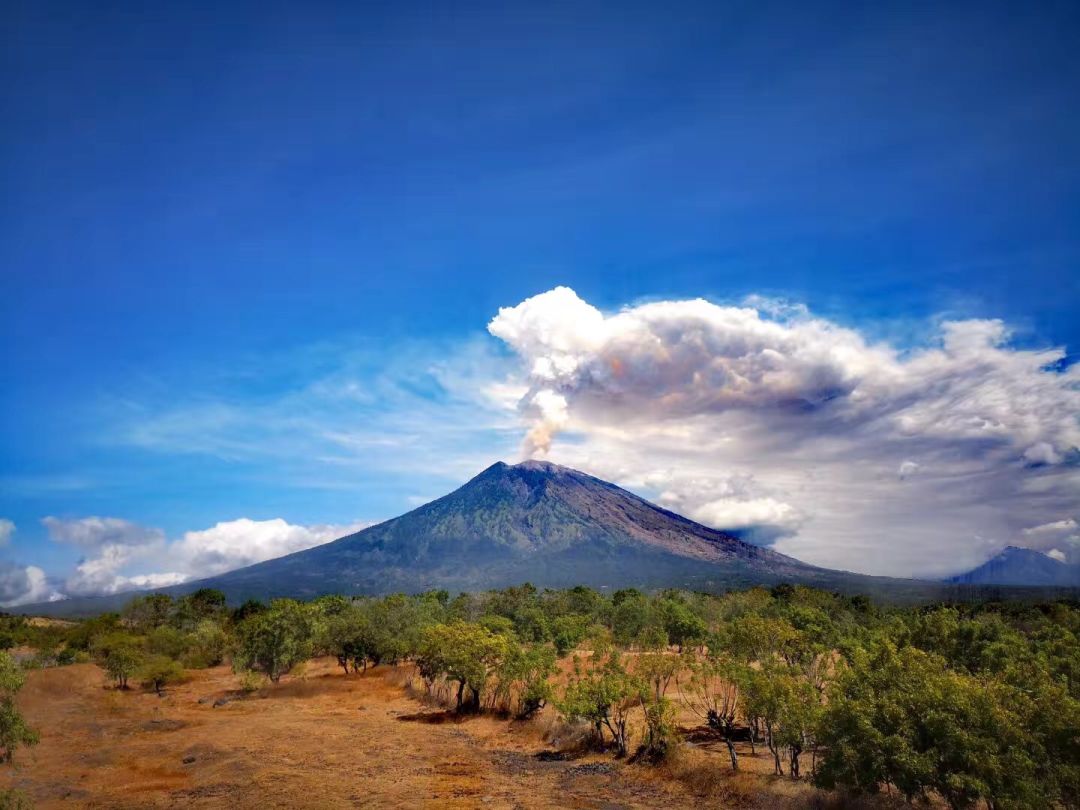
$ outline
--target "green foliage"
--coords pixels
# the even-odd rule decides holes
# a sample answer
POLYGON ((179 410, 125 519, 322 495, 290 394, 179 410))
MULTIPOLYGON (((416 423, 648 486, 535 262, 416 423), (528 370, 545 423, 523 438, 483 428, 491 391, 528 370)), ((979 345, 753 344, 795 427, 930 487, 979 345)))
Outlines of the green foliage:
POLYGON ((384 653, 379 649, 381 633, 376 630, 368 613, 359 607, 351 604, 327 619, 324 626, 324 636, 322 644, 327 653, 336 657, 339 664, 348 675, 350 665, 353 672, 366 669, 369 660, 378 661, 384 653))
POLYGON ((128 689, 128 679, 133 676, 141 665, 144 657, 142 646, 138 638, 128 633, 119 631, 96 637, 93 643, 92 651, 97 661, 113 680, 119 689, 128 689))
POLYGON ((6 652, 0 651, 0 762, 11 762, 18 748, 32 746, 38 742, 38 734, 28 726, 15 704, 15 697, 25 682, 25 675, 11 656, 6 652))
POLYGON ((275 683, 296 664, 308 659, 313 651, 316 626, 315 612, 309 607, 288 599, 280 599, 273 602, 268 610, 256 613, 245 619, 237 629, 237 648, 234 658, 234 669, 238 670, 255 669, 264 673, 275 683))
POLYGON ((178 659, 185 655, 190 645, 190 640, 187 635, 174 627, 168 626, 159 626, 148 634, 146 640, 146 649, 152 655, 158 655, 174 659, 178 659))
POLYGON ((587 661, 575 655, 571 676, 561 698, 556 703, 558 709, 569 721, 580 720, 590 723, 600 745, 605 743, 604 729, 609 731, 618 756, 626 756, 629 744, 629 716, 634 705, 639 705, 648 690, 641 680, 628 672, 619 652, 613 650, 597 653, 587 661))
POLYGON ((222 663, 229 649, 230 637, 218 620, 207 618, 198 622, 193 632, 186 637, 187 646, 181 658, 184 667, 195 669, 211 667, 222 663))
POLYGON ((641 699, 645 724, 645 735, 637 756, 656 762, 665 759, 678 743, 678 732, 676 722, 677 709, 672 701, 664 697, 651 696, 647 692, 642 694, 641 699))
POLYGON ((518 718, 525 719, 532 716, 544 707, 553 694, 549 679, 556 669, 556 652, 551 646, 539 644, 521 645, 508 638, 501 659, 496 663, 495 674, 497 685, 496 694, 518 718), (516 696, 516 706, 511 706, 516 696))
MULTIPOLYGON (((178 600, 156 595, 134 599, 123 611, 72 625, 29 622, 23 617, 0 614, 0 648, 29 646, 34 652, 27 666, 63 664, 93 655, 121 688, 136 674, 158 689, 176 675, 178 658, 188 667, 217 665, 233 653, 233 667, 250 687, 299 669, 310 655, 333 654, 346 673, 372 665, 412 662, 430 687, 450 683, 462 712, 488 707, 526 718, 552 702, 566 719, 589 723, 598 741, 625 755, 632 729, 641 729, 641 757, 660 760, 678 740, 668 685, 678 682, 678 698, 727 748, 732 768, 739 768, 736 744, 769 749, 776 772, 857 793, 898 792, 914 800, 963 807, 1019 808, 1080 807, 1080 605, 1064 600, 1047 604, 975 603, 904 609, 877 606, 866 600, 788 584, 711 596, 672 590, 652 595, 628 588, 607 596, 585 587, 539 591, 529 584, 494 592, 450 595, 443 591, 375 598, 322 597, 307 605, 281 599, 268 606, 254 601, 230 612, 220 592, 204 589, 178 600), (566 688, 553 693, 556 659, 578 650, 566 688)), ((30 738, 11 701, 0 711, 10 752, 30 738)))
POLYGON ((424 629, 417 661, 422 675, 429 683, 440 676, 457 683, 456 706, 458 711, 479 711, 482 692, 490 676, 500 665, 513 642, 506 636, 497 634, 478 624, 456 621, 449 624, 436 624, 424 629))
POLYGON ((586 615, 561 615, 551 621, 551 636, 559 657, 564 656, 577 647, 588 635, 590 624, 590 617, 586 615))
POLYGON ((825 787, 844 786, 873 793, 891 783, 910 801, 937 792, 954 808, 968 807, 980 799, 996 801, 998 806, 1045 807, 1053 803, 1046 783, 1039 779, 1039 761, 1044 755, 1031 738, 1024 739, 1020 718, 994 686, 948 668, 943 658, 909 647, 898 649, 886 640, 872 650, 855 656, 832 688, 819 731, 826 752, 815 779, 825 787))
POLYGON ((145 659, 138 671, 139 678, 145 687, 154 689, 157 694, 161 696, 164 686, 181 681, 185 675, 183 669, 177 661, 165 655, 157 654, 152 654, 145 659))
POLYGON ((151 594, 133 598, 124 608, 121 614, 126 624, 137 633, 147 633, 168 623, 172 615, 174 607, 173 599, 165 594, 151 594))

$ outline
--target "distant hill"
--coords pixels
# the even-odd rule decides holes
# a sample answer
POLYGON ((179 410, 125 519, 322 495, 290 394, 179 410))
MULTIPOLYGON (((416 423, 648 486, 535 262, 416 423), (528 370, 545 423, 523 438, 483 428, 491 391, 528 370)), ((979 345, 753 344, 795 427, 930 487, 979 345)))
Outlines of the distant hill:
MULTIPOLYGON (((530 582, 539 587, 653 588, 674 587, 714 592, 756 585, 795 582, 850 593, 863 593, 898 601, 965 597, 964 587, 912 580, 867 576, 815 567, 672 513, 610 483, 572 469, 545 462, 531 461, 515 465, 496 463, 453 492, 401 516, 327 544, 209 578, 159 590, 179 596, 201 587, 220 588, 234 604, 248 598, 296 597, 309 598, 328 593, 376 595, 432 589, 485 590, 530 582)), ((131 597, 130 593, 22 607, 20 611, 51 615, 84 615, 117 608, 131 597)))
POLYGON ((1013 546, 1009 546, 988 561, 968 572, 946 579, 950 583, 974 585, 1036 586, 1053 587, 1080 587, 1080 566, 1065 564, 1038 551, 1013 546))

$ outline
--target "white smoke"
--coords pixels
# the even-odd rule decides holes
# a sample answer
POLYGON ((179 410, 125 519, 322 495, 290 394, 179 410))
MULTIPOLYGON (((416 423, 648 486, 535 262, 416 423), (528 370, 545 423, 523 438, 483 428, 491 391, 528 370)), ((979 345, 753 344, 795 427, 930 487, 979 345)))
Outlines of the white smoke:
POLYGON ((777 547, 817 563, 884 573, 945 573, 967 563, 978 564, 997 547, 1023 541, 1022 528, 1071 513, 1080 479, 1080 365, 1061 369, 1063 349, 1028 350, 1009 346, 1009 329, 996 319, 942 322, 915 352, 869 341, 858 331, 812 315, 805 307, 758 299, 745 306, 721 306, 702 300, 653 302, 606 315, 563 286, 501 310, 487 327, 520 357, 529 388, 518 403, 526 424, 525 454, 550 456, 659 495, 679 498, 678 510, 724 528, 737 528, 755 519, 772 527, 777 547), (752 491, 720 496, 685 488, 686 479, 753 478, 752 491), (666 487, 645 483, 659 469, 680 470, 682 481, 666 487), (953 548, 946 561, 937 553, 945 541, 953 548))

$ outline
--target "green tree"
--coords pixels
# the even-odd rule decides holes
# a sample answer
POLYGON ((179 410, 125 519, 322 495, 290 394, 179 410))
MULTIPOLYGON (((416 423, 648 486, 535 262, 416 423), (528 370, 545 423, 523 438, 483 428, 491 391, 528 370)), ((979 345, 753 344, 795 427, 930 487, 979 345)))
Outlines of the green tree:
POLYGON ((25 675, 13 658, 6 652, 0 651, 0 762, 11 762, 18 748, 31 746, 37 743, 39 739, 37 733, 28 726, 15 704, 15 697, 25 683, 25 675))
POLYGON ((129 678, 133 676, 143 661, 143 651, 139 640, 130 634, 122 632, 113 632, 96 638, 93 643, 93 652, 96 660, 115 682, 118 688, 127 690, 129 678))
POLYGON ((350 605, 344 610, 329 617, 325 624, 324 647, 329 654, 334 655, 347 676, 351 666, 353 673, 367 668, 368 660, 375 655, 377 643, 376 634, 368 614, 358 607, 350 605))
POLYGON ((497 698, 502 699, 509 710, 515 694, 517 698, 516 716, 522 719, 530 717, 543 708, 551 696, 552 690, 548 679, 556 670, 556 654, 553 648, 544 644, 522 645, 509 640, 495 671, 497 698))
POLYGON ((308 659, 312 653, 316 627, 313 612, 309 607, 288 599, 274 600, 268 610, 250 616, 242 622, 237 631, 238 640, 236 653, 234 657, 234 670, 255 669, 264 673, 275 683, 295 665, 308 659))
POLYGON ((569 720, 582 720, 590 724, 600 745, 605 745, 604 729, 609 731, 618 756, 622 757, 627 754, 629 745, 629 717, 633 706, 640 705, 643 692, 648 693, 647 687, 637 678, 628 672, 619 653, 612 650, 598 652, 586 662, 575 656, 571 675, 562 697, 556 704, 560 712, 569 720))
POLYGON ((174 608, 174 601, 169 595, 155 593, 133 598, 123 609, 122 615, 127 624, 135 631, 139 633, 146 633, 169 622, 174 608))
POLYGON ((440 675, 457 684, 456 699, 456 711, 476 711, 480 709, 482 692, 489 678, 498 667, 506 654, 511 641, 505 636, 497 634, 478 624, 456 621, 449 624, 436 624, 424 629, 418 662, 421 672, 429 684, 440 675))
POLYGON ((184 676, 183 668, 177 661, 165 655, 155 654, 147 657, 138 670, 139 677, 144 686, 154 689, 159 696, 163 693, 163 689, 167 684, 179 682, 184 676))
POLYGON ((831 691, 818 730, 824 753, 814 781, 825 787, 842 786, 872 794, 885 785, 893 785, 910 801, 937 793, 953 808, 966 808, 983 799, 999 807, 1045 807, 1053 805, 1053 781, 1039 778, 1039 762, 1045 757, 1036 737, 1024 729, 1023 718, 1004 702, 993 681, 984 681, 948 669, 943 659, 912 647, 898 649, 888 640, 876 643, 871 650, 854 654, 831 691))

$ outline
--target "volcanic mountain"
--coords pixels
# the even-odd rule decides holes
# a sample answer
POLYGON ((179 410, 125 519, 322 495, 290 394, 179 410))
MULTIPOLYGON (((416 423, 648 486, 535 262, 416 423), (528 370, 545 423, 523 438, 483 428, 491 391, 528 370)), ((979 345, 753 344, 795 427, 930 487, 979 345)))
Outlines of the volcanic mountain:
MULTIPOLYGON (((612 484, 572 469, 537 460, 514 465, 496 463, 451 493, 403 515, 329 543, 209 578, 158 590, 178 596, 201 587, 220 588, 232 603, 283 596, 307 598, 329 593, 373 595, 434 589, 483 590, 530 582, 539 587, 655 588, 674 587, 714 592, 754 585, 791 582, 906 601, 944 597, 962 586, 860 575, 815 567, 672 513, 612 484)), ((85 615, 116 608, 130 598, 130 593, 22 607, 29 612, 57 615, 85 615)))
POLYGON ((231 593, 258 596, 285 594, 309 596, 325 592, 377 593, 434 588, 472 590, 507 586, 527 581, 540 586, 705 586, 723 581, 778 581, 824 572, 767 549, 748 544, 727 533, 711 529, 656 506, 612 484, 586 474, 546 462, 530 461, 515 465, 496 463, 455 491, 403 515, 327 544, 225 574, 205 582, 231 593))
POLYGON ((1012 546, 1008 546, 994 557, 971 571, 949 578, 948 582, 961 584, 976 585, 1037 586, 1075 587, 1080 586, 1080 565, 1069 565, 1054 559, 1039 551, 1012 546))

